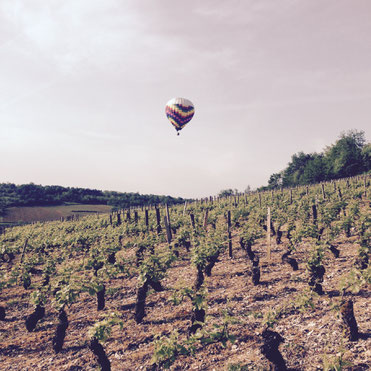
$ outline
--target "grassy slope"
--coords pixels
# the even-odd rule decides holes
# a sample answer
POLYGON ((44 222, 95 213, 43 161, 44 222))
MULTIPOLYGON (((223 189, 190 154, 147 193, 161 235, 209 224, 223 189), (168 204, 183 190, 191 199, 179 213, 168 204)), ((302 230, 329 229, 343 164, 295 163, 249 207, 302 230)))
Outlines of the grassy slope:
POLYGON ((27 222, 59 220, 62 217, 66 218, 66 217, 78 214, 86 214, 86 212, 93 212, 106 213, 111 211, 111 206, 103 205, 72 204, 74 205, 45 206, 23 207, 12 207, 7 210, 5 216, 0 217, 0 222, 7 223, 27 222))

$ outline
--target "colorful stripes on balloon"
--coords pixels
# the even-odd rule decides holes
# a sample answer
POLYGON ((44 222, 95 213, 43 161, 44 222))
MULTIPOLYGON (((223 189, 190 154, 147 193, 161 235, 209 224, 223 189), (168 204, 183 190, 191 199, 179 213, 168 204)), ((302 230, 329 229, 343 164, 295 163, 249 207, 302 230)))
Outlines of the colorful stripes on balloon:
POLYGON ((167 117, 171 123, 177 130, 181 130, 192 118, 195 112, 193 104, 189 101, 183 98, 175 98, 167 103, 165 111, 167 117))

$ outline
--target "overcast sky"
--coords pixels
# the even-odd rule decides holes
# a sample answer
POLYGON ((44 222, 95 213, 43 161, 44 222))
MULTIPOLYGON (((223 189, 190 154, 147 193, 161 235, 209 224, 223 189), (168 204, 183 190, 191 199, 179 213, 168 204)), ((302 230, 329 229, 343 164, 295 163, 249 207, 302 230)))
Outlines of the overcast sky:
POLYGON ((367 0, 201 0, 176 1, 170 0, 0 0, 0 182, 29 183, 93 188, 97 189, 191 197, 214 195, 224 188, 236 188, 242 191, 249 185, 254 188, 266 184, 270 175, 286 167, 293 154, 299 152, 319 152, 336 141, 340 133, 351 129, 364 130, 369 141, 371 107, 371 1, 367 0), (195 104, 195 117, 178 135, 165 116, 165 103, 173 97, 185 97, 195 104))

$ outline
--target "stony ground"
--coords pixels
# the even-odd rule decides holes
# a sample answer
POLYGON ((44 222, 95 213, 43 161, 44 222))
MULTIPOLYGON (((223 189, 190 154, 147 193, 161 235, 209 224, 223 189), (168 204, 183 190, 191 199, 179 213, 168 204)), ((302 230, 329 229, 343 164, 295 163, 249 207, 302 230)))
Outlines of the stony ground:
MULTIPOLYGON (((354 263, 358 247, 353 236, 347 239, 343 237, 337 241, 337 247, 341 252, 337 259, 328 251, 325 261, 326 274, 323 284, 325 295, 312 297, 313 308, 309 306, 306 263, 310 248, 306 243, 302 244, 292 256, 299 261, 299 270, 295 271, 288 265, 281 262, 281 255, 286 249, 285 242, 274 247, 270 264, 266 260, 266 248, 264 240, 252 247, 258 253, 262 267, 261 284, 254 286, 249 275, 250 265, 244 252, 240 249, 237 234, 234 238, 234 258, 230 259, 227 253, 223 254, 205 283, 207 290, 207 331, 216 331, 211 325, 223 323, 223 309, 227 311, 237 322, 229 325, 229 333, 237 338, 234 344, 228 342, 225 348, 220 342, 207 345, 198 345, 194 355, 179 356, 171 366, 172 370, 227 370, 268 369, 268 364, 260 351, 263 322, 269 312, 276 315, 272 328, 285 339, 280 349, 288 367, 293 370, 317 370, 336 365, 339 361, 343 362, 343 369, 362 370, 371 368, 371 324, 370 287, 363 287, 357 294, 352 294, 355 315, 361 335, 359 341, 351 342, 343 336, 342 323, 337 306, 340 302, 339 287, 340 277, 350 272, 354 263), (287 308, 278 316, 281 308, 287 308)), ((27 333, 24 322, 25 317, 33 311, 29 303, 29 292, 21 288, 11 288, 1 292, 1 302, 7 306, 7 319, 0 323, 0 370, 89 370, 98 369, 96 361, 88 347, 88 329, 102 314, 97 312, 95 298, 87 295, 81 296, 78 302, 67 309, 69 324, 63 350, 57 356, 52 349, 51 341, 57 322, 56 311, 48 304, 45 316, 33 333, 27 333)), ((163 281, 166 290, 158 293, 151 291, 147 298, 147 314, 142 324, 136 324, 133 317, 137 279, 122 278, 111 281, 107 287, 120 289, 115 293, 106 297, 106 311, 115 310, 121 314, 124 322, 123 330, 115 327, 109 339, 104 345, 114 370, 141 370, 150 369, 156 335, 168 335, 174 330, 178 330, 180 343, 185 343, 190 322, 191 302, 187 299, 177 306, 170 301, 174 288, 191 287, 196 273, 189 260, 189 256, 184 252, 163 281)))

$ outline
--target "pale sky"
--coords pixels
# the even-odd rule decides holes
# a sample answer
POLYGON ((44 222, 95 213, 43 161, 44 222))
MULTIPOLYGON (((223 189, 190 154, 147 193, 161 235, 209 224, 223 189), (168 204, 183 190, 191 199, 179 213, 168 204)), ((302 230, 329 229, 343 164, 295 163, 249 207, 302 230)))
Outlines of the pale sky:
POLYGON ((295 152, 320 152, 339 137, 340 132, 352 129, 364 130, 369 141, 371 108, 371 0, 187 0, 0 0, 0 182, 29 183, 189 197, 201 197, 217 194, 221 189, 234 188, 242 191, 249 185, 253 188, 266 185, 270 175, 285 168, 295 152), (173 97, 185 97, 195 104, 195 117, 178 135, 165 116, 165 103, 173 97))

